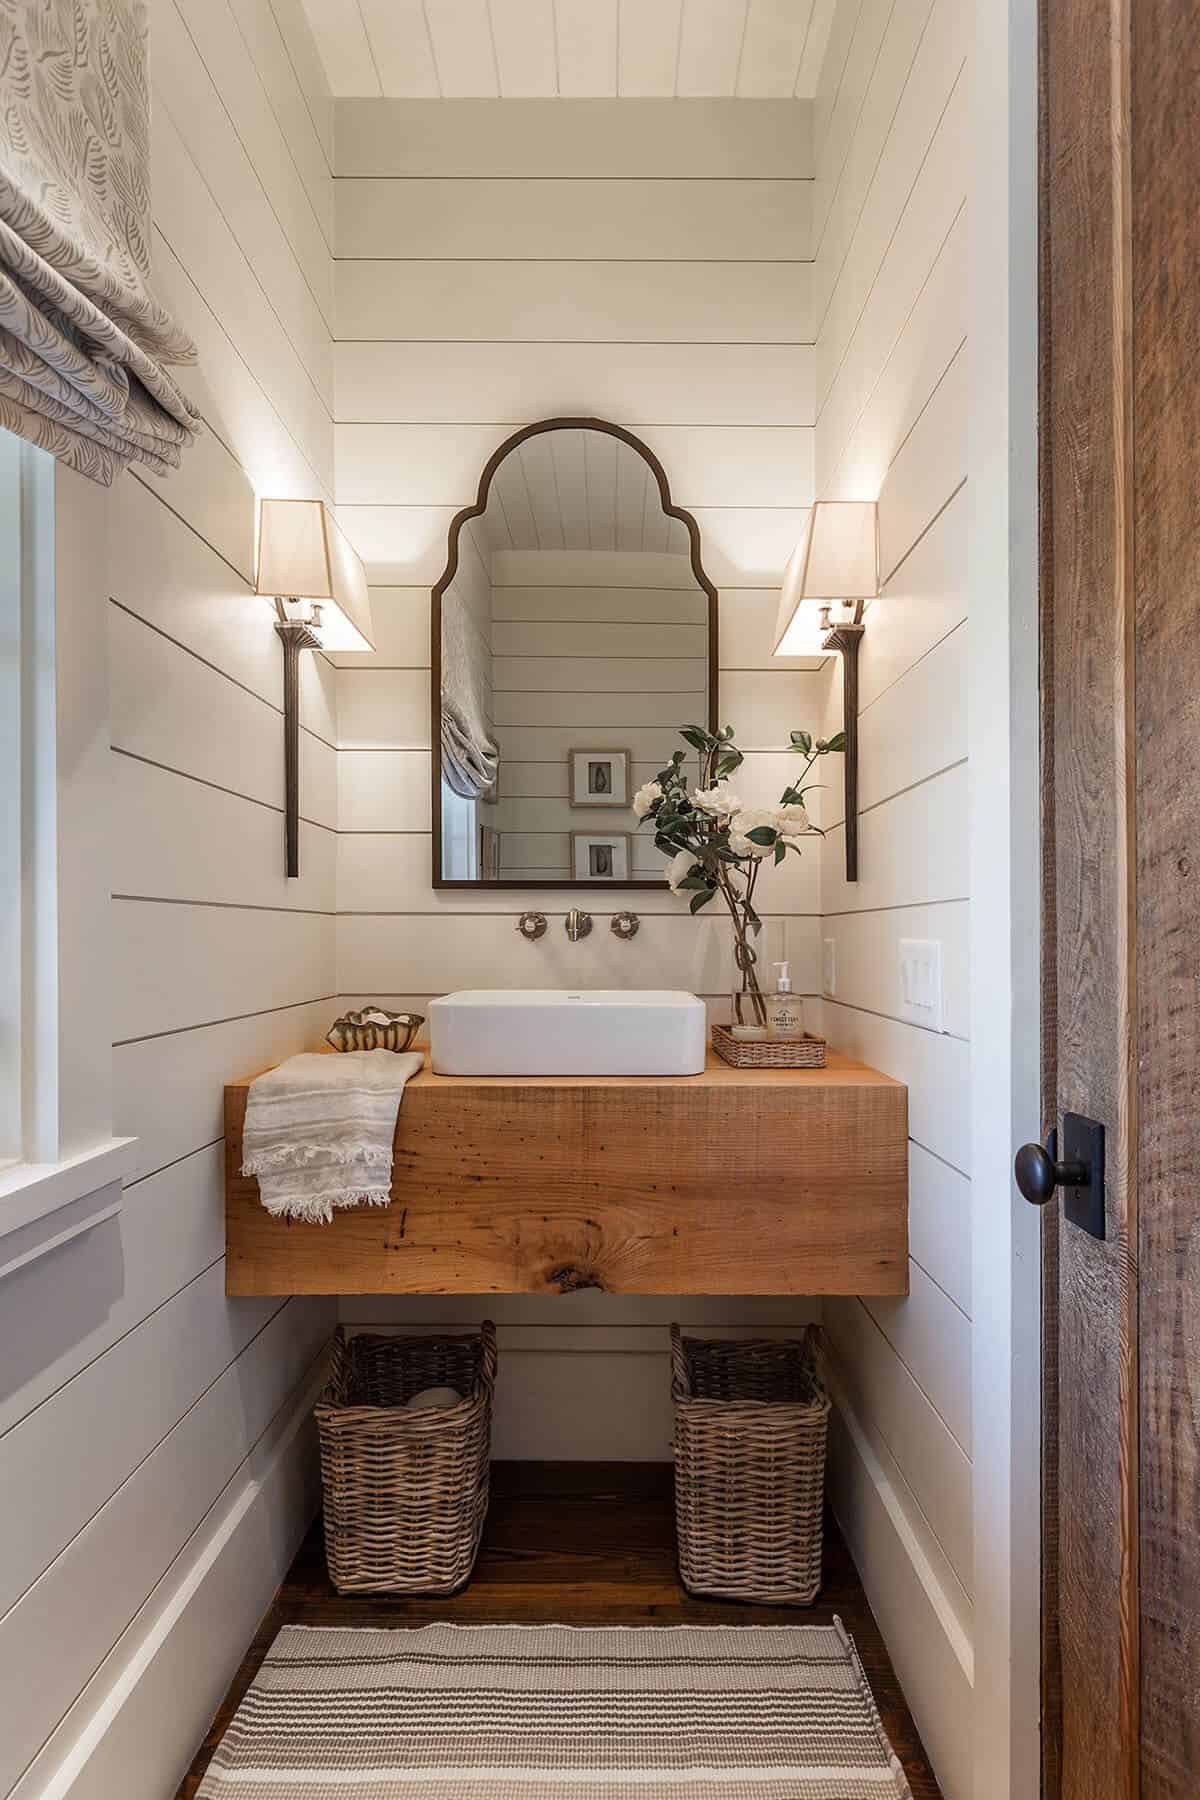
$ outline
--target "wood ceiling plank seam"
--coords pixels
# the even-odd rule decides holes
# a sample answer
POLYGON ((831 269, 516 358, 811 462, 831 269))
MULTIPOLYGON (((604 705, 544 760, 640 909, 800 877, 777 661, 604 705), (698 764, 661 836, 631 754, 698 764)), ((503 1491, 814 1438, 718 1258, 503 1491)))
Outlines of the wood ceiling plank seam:
POLYGON ((813 12, 811 0, 750 0, 735 89, 738 98, 794 98, 813 12))
POLYGON ((618 0, 618 58, 617 93, 621 96, 671 98, 675 96, 683 0, 618 0))
POLYGON ((487 0, 499 89, 503 98, 550 98, 558 94, 558 76, 554 0, 487 0))
POLYGON ((736 90, 736 74, 748 10, 748 0, 741 0, 731 5, 728 0, 684 0, 677 75, 677 92, 681 98, 732 98, 736 90))
POLYGON ((735 97, 738 93, 750 16, 755 0, 744 0, 742 16, 742 25, 738 43, 738 51, 733 76, 731 92, 735 97))
POLYGON ((559 94, 564 97, 616 97, 619 88, 620 22, 618 0, 554 0, 554 18, 559 94))
POLYGON ((441 97, 441 89, 424 0, 358 0, 368 43, 384 96, 390 98, 428 99, 441 97))
POLYGON ((303 10, 331 90, 335 96, 359 94, 373 98, 382 94, 358 0, 303 0, 303 10))
POLYGON ((446 98, 499 98, 501 91, 488 0, 425 0, 425 11, 442 94, 446 98))
POLYGON ((354 4, 359 20, 366 48, 380 96, 385 92, 370 33, 362 7, 361 0, 354 0, 354 4))

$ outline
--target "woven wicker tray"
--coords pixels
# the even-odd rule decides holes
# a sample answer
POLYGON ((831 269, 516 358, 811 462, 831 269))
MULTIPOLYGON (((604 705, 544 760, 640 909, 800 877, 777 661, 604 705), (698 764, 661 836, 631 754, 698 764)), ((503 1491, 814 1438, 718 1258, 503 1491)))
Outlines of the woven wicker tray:
POLYGON ((804 1068, 817 1069, 826 1067, 826 1040, 807 1034, 800 1040, 794 1042, 737 1038, 723 1025, 713 1024, 711 1034, 712 1048, 726 1063, 739 1068, 804 1068))

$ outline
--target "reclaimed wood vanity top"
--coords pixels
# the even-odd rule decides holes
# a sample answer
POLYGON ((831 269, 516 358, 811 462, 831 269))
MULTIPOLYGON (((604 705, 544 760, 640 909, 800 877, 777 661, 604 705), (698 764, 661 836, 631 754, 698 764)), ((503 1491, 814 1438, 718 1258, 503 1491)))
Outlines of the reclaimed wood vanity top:
POLYGON ((686 1077, 443 1077, 425 1069, 407 1084, 396 1127, 391 1206, 346 1209, 325 1226, 272 1219, 260 1206, 257 1179, 241 1176, 242 1130, 251 1076, 226 1086, 227 1292, 234 1295, 566 1292, 582 1287, 642 1294, 902 1294, 907 1292, 907 1089, 885 1075, 831 1052, 826 1070, 732 1069, 711 1054, 704 1073, 686 1077))

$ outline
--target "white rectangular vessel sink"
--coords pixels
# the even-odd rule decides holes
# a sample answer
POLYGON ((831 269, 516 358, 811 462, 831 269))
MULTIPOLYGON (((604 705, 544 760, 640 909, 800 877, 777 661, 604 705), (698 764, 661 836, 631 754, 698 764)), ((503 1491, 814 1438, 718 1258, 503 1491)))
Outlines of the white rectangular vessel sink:
POLYGON ((480 990, 456 992, 434 1000, 429 1007, 433 1071, 445 1075, 687 1075, 700 1073, 705 1066, 706 1012, 703 1002, 693 994, 672 990, 480 990))

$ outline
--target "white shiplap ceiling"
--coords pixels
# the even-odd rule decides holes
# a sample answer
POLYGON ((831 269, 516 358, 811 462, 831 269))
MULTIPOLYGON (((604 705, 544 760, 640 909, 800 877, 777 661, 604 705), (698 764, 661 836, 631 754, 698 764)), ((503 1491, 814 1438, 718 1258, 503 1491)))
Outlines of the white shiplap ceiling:
POLYGON ((484 517, 489 550, 649 551, 684 556, 691 554, 686 526, 663 512, 657 484, 648 465, 636 451, 610 435, 586 429, 563 429, 536 435, 511 451, 495 472, 484 517))
POLYGON ((837 0, 302 0, 334 95, 341 97, 449 98, 620 97, 654 98, 733 97, 752 99, 813 96, 837 0))

